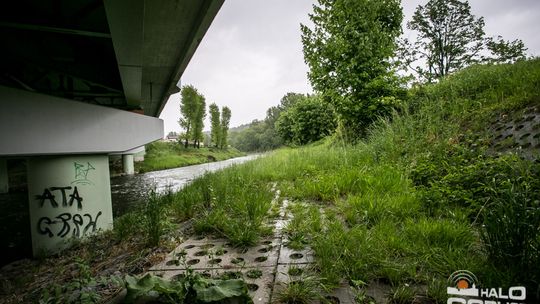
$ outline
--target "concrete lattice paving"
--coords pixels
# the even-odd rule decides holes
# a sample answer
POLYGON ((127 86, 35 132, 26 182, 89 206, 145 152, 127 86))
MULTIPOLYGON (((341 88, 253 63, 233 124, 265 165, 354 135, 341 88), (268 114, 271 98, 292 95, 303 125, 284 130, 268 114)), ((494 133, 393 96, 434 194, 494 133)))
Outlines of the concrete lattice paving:
MULTIPOLYGON (((297 269, 308 269, 314 261, 314 256, 312 251, 309 247, 302 250, 292 250, 286 246, 287 240, 282 231, 289 219, 286 210, 287 200, 283 200, 280 209, 279 218, 273 222, 275 229, 274 237, 261 240, 257 245, 246 249, 233 247, 226 239, 214 239, 207 237, 193 237, 185 241, 169 254, 163 262, 150 268, 150 272, 168 279, 173 279, 178 276, 183 276, 188 269, 201 274, 206 277, 215 277, 226 276, 230 278, 243 278, 248 285, 249 293, 255 303, 271 303, 280 289, 292 281, 301 277, 301 271, 297 269), (290 274, 289 270, 292 266, 296 269, 290 274)), ((354 303, 352 292, 348 286, 344 286, 327 297, 336 303, 354 303)), ((279 202, 279 191, 275 191, 276 195, 273 203, 279 202)))

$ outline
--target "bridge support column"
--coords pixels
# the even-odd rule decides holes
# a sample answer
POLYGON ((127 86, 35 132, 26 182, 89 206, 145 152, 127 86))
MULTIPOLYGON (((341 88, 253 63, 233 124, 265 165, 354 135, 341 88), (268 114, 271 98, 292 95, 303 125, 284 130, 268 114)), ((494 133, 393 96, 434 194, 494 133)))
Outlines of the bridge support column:
POLYGON ((128 175, 132 175, 135 173, 134 168, 134 158, 133 154, 124 154, 122 155, 123 169, 124 173, 128 175))
POLYGON ((8 173, 7 168, 7 163, 6 159, 0 159, 0 193, 8 193, 9 189, 8 173))
POLYGON ((33 157, 28 159, 28 180, 30 217, 33 252, 34 256, 46 255, 57 252, 69 246, 69 241, 73 238, 82 238, 100 230, 111 229, 113 224, 108 156, 103 155, 79 156, 74 155, 70 156, 53 156, 33 157))

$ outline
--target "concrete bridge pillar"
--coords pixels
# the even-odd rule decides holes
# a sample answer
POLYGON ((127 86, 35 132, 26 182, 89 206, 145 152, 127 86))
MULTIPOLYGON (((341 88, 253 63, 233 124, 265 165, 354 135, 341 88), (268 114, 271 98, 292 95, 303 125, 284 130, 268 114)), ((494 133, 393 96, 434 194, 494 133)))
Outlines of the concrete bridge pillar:
POLYGON ((123 169, 124 173, 128 175, 132 175, 135 173, 134 168, 134 158, 133 154, 123 154, 122 157, 123 169))
POLYGON ((7 163, 6 159, 0 159, 0 193, 8 193, 9 189, 9 185, 7 167, 7 163))
POLYGON ((107 230, 112 228, 113 221, 108 160, 108 155, 93 155, 83 156, 72 155, 68 156, 48 156, 32 157, 28 159, 28 180, 30 217, 33 252, 34 256, 46 255, 57 252, 69 246, 69 241, 73 238, 82 238, 100 230, 107 230))

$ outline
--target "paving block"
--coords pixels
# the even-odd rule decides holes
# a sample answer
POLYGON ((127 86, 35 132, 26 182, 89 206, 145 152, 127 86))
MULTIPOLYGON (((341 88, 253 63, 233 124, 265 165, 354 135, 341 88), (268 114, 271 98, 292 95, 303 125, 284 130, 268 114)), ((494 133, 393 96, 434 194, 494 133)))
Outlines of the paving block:
MULTIPOLYGON (((313 276, 318 277, 313 274, 313 264, 290 264, 288 265, 278 265, 276 275, 272 299, 276 298, 281 290, 287 286, 291 282, 297 280, 301 280, 306 277, 313 276)), ((354 298, 355 298, 353 289, 346 282, 342 282, 339 287, 328 294, 322 294, 321 296, 331 303, 348 304, 355 304, 354 298)), ((315 304, 322 303, 318 299, 312 302, 315 304)))
POLYGON ((229 268, 246 267, 265 267, 277 264, 279 244, 281 240, 276 238, 261 240, 258 245, 247 249, 235 248, 225 240, 219 239, 213 240, 209 239, 193 240, 189 240, 183 243, 174 250, 166 257, 164 261, 150 268, 151 271, 168 270, 179 270, 188 268, 197 269, 229 268))
POLYGON ((286 246, 286 242, 284 240, 281 246, 278 263, 281 264, 297 264, 314 263, 314 257, 313 252, 310 248, 306 247, 305 249, 301 250, 294 250, 286 246))

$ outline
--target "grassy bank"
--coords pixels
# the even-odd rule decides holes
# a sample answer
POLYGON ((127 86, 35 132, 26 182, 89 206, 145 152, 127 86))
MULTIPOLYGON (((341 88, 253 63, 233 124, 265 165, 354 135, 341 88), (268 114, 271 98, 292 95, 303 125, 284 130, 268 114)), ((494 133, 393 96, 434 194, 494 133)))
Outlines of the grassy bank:
POLYGON ((310 247, 315 253, 315 264, 311 274, 285 288, 282 298, 312 297, 322 290, 332 289, 344 280, 356 289, 358 303, 370 303, 365 291, 375 284, 387 286, 388 301, 395 303, 447 303, 447 277, 456 270, 466 269, 474 273, 483 287, 504 288, 523 285, 527 287, 527 302, 539 301, 540 285, 540 163, 520 158, 523 148, 514 144, 500 145, 491 128, 502 119, 509 122, 517 121, 524 109, 540 106, 540 59, 511 65, 471 67, 439 83, 410 90, 409 100, 390 118, 378 121, 371 129, 369 137, 356 145, 345 145, 334 139, 297 149, 282 149, 257 160, 202 176, 181 191, 160 196, 149 195, 148 204, 139 210, 116 219, 114 231, 66 252, 62 256, 26 265, 24 275, 17 273, 17 283, 2 284, 11 288, 3 294, 17 295, 34 293, 34 299, 61 284, 64 288, 74 282, 80 286, 104 276, 109 279, 97 287, 111 285, 111 269, 123 274, 138 274, 159 261, 182 235, 177 227, 184 221, 193 218, 193 234, 208 234, 229 239, 236 246, 251 246, 260 238, 272 234, 271 220, 277 215, 279 202, 271 202, 276 189, 290 202, 287 211, 291 219, 285 228, 288 246, 295 249, 310 247), (56 273, 64 273, 67 277, 44 287, 35 284, 37 278, 47 276, 52 277, 56 273), (51 270, 43 271, 44 265, 57 265, 51 270))
POLYGON ((369 138, 353 147, 330 140, 315 146, 280 150, 260 160, 204 177, 177 195, 172 205, 182 217, 196 217, 196 232, 220 234, 240 245, 248 245, 268 231, 262 218, 271 216, 274 212, 269 195, 263 195, 273 183, 293 202, 289 208, 293 218, 286 228, 290 246, 294 248, 309 246, 315 251, 318 282, 325 288, 331 288, 344 279, 357 288, 361 299, 366 287, 375 282, 383 282, 391 287, 389 298, 394 303, 409 303, 422 298, 432 302, 446 303, 447 278, 453 271, 465 269, 476 274, 483 287, 527 286, 529 300, 538 299, 540 276, 540 203, 538 199, 540 168, 539 163, 520 158, 521 147, 514 144, 505 149, 499 148, 490 128, 500 119, 514 120, 524 109, 540 105, 540 60, 534 60, 513 65, 481 66, 469 68, 437 84, 411 89, 408 103, 390 118, 377 122, 371 129, 369 138), (247 188, 241 188, 246 181, 250 181, 247 188))
POLYGON ((210 148, 201 148, 199 149, 190 147, 186 148, 181 144, 174 142, 163 142, 157 141, 146 146, 146 153, 144 161, 135 164, 136 171, 141 173, 146 172, 174 168, 224 160, 236 157, 244 156, 245 154, 233 148, 224 149, 210 148))

